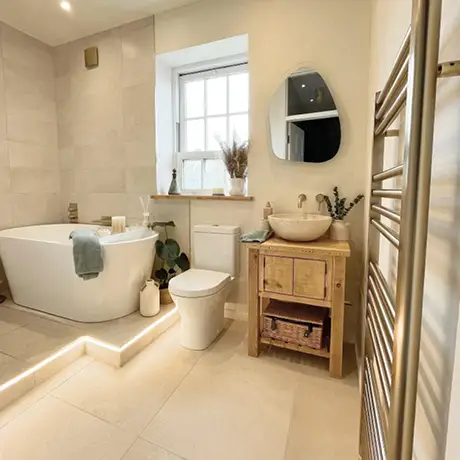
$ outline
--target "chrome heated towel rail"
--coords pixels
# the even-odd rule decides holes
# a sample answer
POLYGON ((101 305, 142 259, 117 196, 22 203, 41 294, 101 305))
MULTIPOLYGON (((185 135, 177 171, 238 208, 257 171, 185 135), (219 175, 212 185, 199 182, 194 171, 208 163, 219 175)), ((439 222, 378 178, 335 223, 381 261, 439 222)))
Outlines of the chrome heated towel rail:
POLYGON ((382 90, 376 94, 370 206, 370 219, 365 318, 363 330, 362 395, 360 454, 363 460, 412 460, 413 441, 422 313, 422 302, 425 266, 436 89, 437 77, 460 76, 460 62, 438 64, 441 6, 442 0, 413 0, 412 23, 404 39, 387 82, 382 90), (384 144, 385 137, 399 136, 400 130, 389 129, 405 107, 404 152, 404 163, 383 171, 384 144), (398 259, 395 290, 390 286, 379 265, 379 247, 382 236, 398 251, 398 259), (401 189, 386 188, 381 182, 401 176, 401 189), (382 204, 382 199, 399 200, 401 205, 392 208, 382 204))

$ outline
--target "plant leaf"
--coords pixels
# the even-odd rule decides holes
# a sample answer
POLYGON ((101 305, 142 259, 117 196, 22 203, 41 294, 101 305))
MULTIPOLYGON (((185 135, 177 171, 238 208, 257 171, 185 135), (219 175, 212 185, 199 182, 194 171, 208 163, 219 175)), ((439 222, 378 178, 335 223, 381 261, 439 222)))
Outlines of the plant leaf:
POLYGON ((180 253, 180 247, 176 240, 172 239, 166 239, 165 242, 165 246, 167 249, 170 255, 168 258, 171 259, 175 259, 179 257, 180 253))
POLYGON ((174 221, 162 221, 158 222, 154 222, 151 224, 150 224, 152 228, 161 227, 161 228, 172 227, 176 227, 174 221))
POLYGON ((185 253, 181 253, 179 257, 175 261, 177 265, 182 271, 186 271, 190 269, 190 262, 186 254, 185 253))
POLYGON ((161 282, 163 282, 167 280, 168 276, 168 272, 163 268, 159 269, 160 270, 155 271, 155 279, 161 282))
POLYGON ((158 239, 155 244, 156 250, 157 255, 163 260, 171 267, 175 266, 174 260, 179 257, 180 253, 180 246, 175 240, 171 239, 167 239, 164 243, 158 239))

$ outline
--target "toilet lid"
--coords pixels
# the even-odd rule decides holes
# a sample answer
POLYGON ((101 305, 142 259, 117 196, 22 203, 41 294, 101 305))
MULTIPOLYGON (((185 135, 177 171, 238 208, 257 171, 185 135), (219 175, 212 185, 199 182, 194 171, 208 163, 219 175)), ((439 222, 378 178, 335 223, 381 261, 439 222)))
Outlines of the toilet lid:
POLYGON ((219 291, 230 281, 231 277, 229 274, 225 273, 206 270, 195 269, 191 269, 173 278, 169 283, 169 290, 171 294, 181 297, 193 298, 198 297, 203 297, 211 295, 219 291))

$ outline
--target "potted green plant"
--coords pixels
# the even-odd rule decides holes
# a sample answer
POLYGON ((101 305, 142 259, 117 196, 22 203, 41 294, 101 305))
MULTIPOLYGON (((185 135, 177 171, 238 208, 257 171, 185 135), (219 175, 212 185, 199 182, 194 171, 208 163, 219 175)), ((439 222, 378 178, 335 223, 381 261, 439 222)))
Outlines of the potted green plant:
POLYGON ((326 203, 328 211, 333 220, 331 227, 330 235, 331 239, 339 241, 349 241, 349 223, 343 221, 345 218, 354 207, 364 198, 364 194, 359 194, 347 205, 346 200, 348 199, 340 197, 339 190, 336 185, 333 189, 333 204, 329 196, 325 195, 324 199, 326 203))
POLYGON ((231 144, 219 140, 219 142, 222 152, 223 161, 230 177, 231 186, 230 195, 235 196, 240 196, 245 195, 245 189, 248 167, 249 141, 238 141, 235 138, 231 144))
POLYGON ((190 263, 186 254, 182 252, 180 246, 177 241, 168 237, 168 228, 175 228, 175 224, 172 220, 167 222, 155 222, 149 225, 151 229, 161 229, 163 234, 163 239, 158 239, 155 244, 155 248, 157 259, 152 270, 152 278, 160 284, 160 304, 166 304, 173 302, 169 293, 169 281, 180 273, 190 269, 190 263))

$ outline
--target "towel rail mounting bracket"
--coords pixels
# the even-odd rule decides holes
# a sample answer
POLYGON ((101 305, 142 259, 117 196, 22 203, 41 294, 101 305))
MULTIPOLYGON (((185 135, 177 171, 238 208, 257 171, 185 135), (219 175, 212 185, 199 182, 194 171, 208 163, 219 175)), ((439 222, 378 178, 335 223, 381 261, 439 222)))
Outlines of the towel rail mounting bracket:
POLYGON ((451 61, 445 62, 438 64, 438 78, 445 78, 457 76, 460 76, 460 60, 456 60, 458 61, 451 61))

